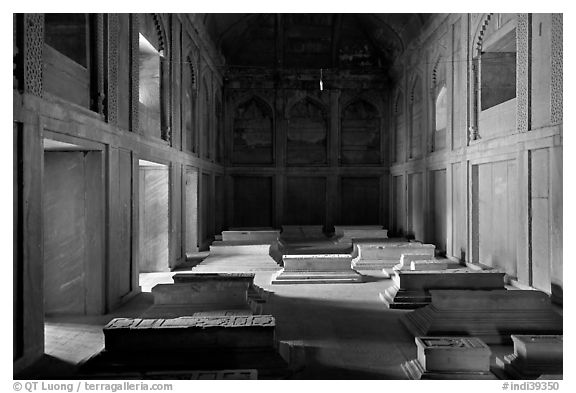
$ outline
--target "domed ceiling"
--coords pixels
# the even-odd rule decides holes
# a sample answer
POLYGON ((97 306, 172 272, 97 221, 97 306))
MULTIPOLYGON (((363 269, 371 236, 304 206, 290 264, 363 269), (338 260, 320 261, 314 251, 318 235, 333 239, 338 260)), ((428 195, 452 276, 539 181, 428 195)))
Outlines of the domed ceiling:
POLYGON ((403 52, 409 42, 415 38, 429 19, 430 14, 314 14, 203 14, 202 18, 207 30, 215 44, 222 52, 228 66, 299 68, 305 69, 310 68, 360 68, 365 69, 385 67, 391 64, 397 56, 403 52))

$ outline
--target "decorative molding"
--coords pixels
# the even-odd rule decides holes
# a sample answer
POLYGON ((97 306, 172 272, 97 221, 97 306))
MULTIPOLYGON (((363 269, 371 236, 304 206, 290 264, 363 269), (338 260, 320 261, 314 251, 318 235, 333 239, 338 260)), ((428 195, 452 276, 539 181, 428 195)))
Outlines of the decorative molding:
POLYGON ((517 18, 516 39, 517 50, 516 63, 516 86, 517 108, 517 128, 518 132, 525 132, 530 130, 530 104, 531 98, 530 89, 531 79, 530 74, 531 46, 530 42, 531 38, 531 18, 530 14, 518 14, 517 18))
POLYGON ((139 51, 139 15, 134 13, 130 15, 130 83, 130 130, 133 132, 138 133, 139 129, 139 51))
POLYGON ((106 108, 107 120, 109 124, 117 125, 118 121, 118 47, 119 19, 118 14, 107 14, 107 81, 106 108))
POLYGON ((563 122, 563 14, 557 13, 552 14, 551 49, 551 124, 558 124, 563 122))
POLYGON ((43 92, 43 57, 44 35, 44 14, 24 14, 24 46, 23 50, 24 56, 24 92, 41 97, 43 92))
POLYGON ((95 94, 96 95, 94 109, 100 114, 105 114, 105 84, 104 80, 105 70, 105 53, 104 42, 105 38, 104 23, 104 14, 98 13, 95 17, 96 51, 96 72, 97 86, 95 94))

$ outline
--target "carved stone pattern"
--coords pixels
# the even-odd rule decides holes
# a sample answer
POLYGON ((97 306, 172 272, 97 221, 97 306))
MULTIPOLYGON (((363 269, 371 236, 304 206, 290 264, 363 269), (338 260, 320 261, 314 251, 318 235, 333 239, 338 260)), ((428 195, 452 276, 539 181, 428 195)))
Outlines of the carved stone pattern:
POLYGON ((105 112, 104 109, 105 94, 104 77, 105 68, 104 63, 105 56, 104 49, 104 14, 96 14, 96 40, 97 80, 96 104, 95 108, 98 113, 102 114, 105 112))
POLYGON ((159 46, 158 50, 163 51, 167 49, 166 46, 166 41, 165 37, 160 18, 161 18, 159 14, 155 13, 152 14, 152 15, 157 34, 157 35, 159 39, 159 46))
POLYGON ((114 319, 107 324, 105 330, 114 329, 152 329, 175 328, 197 328, 224 327, 228 328, 252 326, 258 327, 262 326, 275 327, 275 320, 273 316, 267 315, 243 316, 202 316, 182 317, 170 319, 144 319, 118 318, 114 319))
POLYGON ((517 28, 516 32, 517 52, 516 72, 517 76, 516 88, 517 104, 517 128, 519 132, 524 132, 528 131, 530 126, 529 122, 530 112, 530 94, 529 90, 530 76, 529 74, 530 60, 529 14, 518 14, 517 19, 517 28))
POLYGON ((487 14, 480 28, 476 42, 476 47, 477 53, 472 54, 475 55, 480 54, 482 50, 482 45, 484 34, 491 20, 493 14, 491 13, 487 14))
POLYGON ((118 121, 118 93, 117 89, 118 81, 118 41, 119 23, 118 14, 108 14, 108 25, 107 40, 108 44, 107 63, 107 85, 106 108, 107 119, 110 124, 116 125, 118 121))
POLYGON ((552 23, 551 62, 551 124, 557 124, 563 122, 563 15, 557 13, 552 15, 552 23))
POLYGON ((24 51, 24 89, 25 93, 32 94, 41 97, 43 89, 42 81, 43 77, 42 69, 43 65, 44 28, 44 14, 24 14, 24 32, 25 36, 24 51))
POLYGON ((131 131, 137 133, 139 126, 138 116, 139 112, 139 21, 138 14, 131 14, 131 26, 130 37, 131 41, 130 46, 130 66, 131 64, 130 77, 131 82, 130 85, 131 95, 130 109, 131 113, 130 120, 131 131))

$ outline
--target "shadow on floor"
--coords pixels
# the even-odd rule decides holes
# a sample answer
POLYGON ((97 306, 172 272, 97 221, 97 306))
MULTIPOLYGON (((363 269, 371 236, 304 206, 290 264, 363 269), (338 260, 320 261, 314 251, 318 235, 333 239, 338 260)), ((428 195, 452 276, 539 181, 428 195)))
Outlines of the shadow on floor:
POLYGON ((73 363, 64 361, 56 357, 44 354, 40 359, 20 373, 14 375, 14 380, 36 380, 41 379, 46 380, 73 379, 73 377, 77 371, 79 365, 73 363))

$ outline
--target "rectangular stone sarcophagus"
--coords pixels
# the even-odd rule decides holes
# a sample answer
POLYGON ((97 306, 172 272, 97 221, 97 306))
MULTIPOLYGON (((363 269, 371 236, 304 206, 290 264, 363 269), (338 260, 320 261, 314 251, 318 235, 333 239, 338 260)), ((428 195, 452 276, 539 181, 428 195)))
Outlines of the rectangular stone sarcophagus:
POLYGON ((546 293, 530 290, 430 290, 431 304, 416 310, 403 316, 401 320, 413 336, 476 336, 488 344, 511 343, 511 334, 531 334, 535 335, 550 334, 562 334, 562 317, 552 308, 550 299, 546 293))
POLYGON ((491 352, 488 346, 478 338, 472 337, 415 337, 417 349, 417 358, 402 365, 405 372, 410 379, 497 379, 490 371, 490 358, 491 352))
POLYGON ((251 242, 255 244, 270 244, 278 240, 280 234, 280 230, 267 230, 247 229, 243 230, 241 229, 236 230, 222 231, 222 240, 226 242, 231 241, 240 241, 251 242))
POLYGON ((237 240, 233 241, 214 241, 210 246, 210 256, 217 255, 269 255, 270 247, 273 242, 265 242, 257 243, 253 241, 245 240, 237 240))
POLYGON ((522 335, 518 334, 511 336, 514 346, 514 353, 500 358, 496 358, 496 364, 504 371, 506 378, 513 379, 536 379, 542 376, 550 376, 561 377, 563 374, 563 335, 522 335))
POLYGON ((361 270, 390 270, 400 262, 402 255, 407 254, 412 254, 425 255, 429 258, 434 258, 435 252, 435 246, 432 244, 424 244, 416 242, 398 241, 354 241, 353 244, 357 249, 358 255, 353 262, 353 268, 361 270))
POLYGON ((275 319, 269 315, 259 315, 257 316, 224 316, 202 317, 182 317, 170 319, 143 319, 115 318, 104 327, 105 351, 140 352, 177 352, 206 349, 273 348, 275 344, 275 319))
POLYGON ((494 269, 486 270, 478 270, 466 268, 458 268, 460 269, 436 270, 396 270, 393 276, 393 285, 380 294, 380 298, 389 308, 398 309, 413 309, 422 307, 428 305, 431 300, 430 291, 443 289, 452 290, 460 290, 464 289, 473 290, 496 290, 505 288, 504 277, 505 273, 494 269))
POLYGON ((324 238, 323 225, 283 225, 282 228, 281 237, 286 238, 324 238))
POLYGON ((249 315, 253 313, 261 314, 266 300, 261 295, 260 289, 253 284, 254 274, 236 273, 180 273, 173 276, 174 284, 158 284, 151 289, 154 297, 154 305, 143 314, 144 317, 167 318, 172 318, 180 316, 194 316, 208 312, 219 315, 249 315))
POLYGON ((340 242, 345 241, 352 241, 356 239, 384 239, 388 238, 388 230, 376 225, 370 225, 368 226, 335 226, 335 235, 340 242))
POLYGON ((352 255, 348 254, 308 254, 306 255, 283 255, 283 261, 284 267, 272 281, 272 284, 313 283, 342 283, 357 282, 361 281, 361 275, 354 271, 351 267, 352 255))

